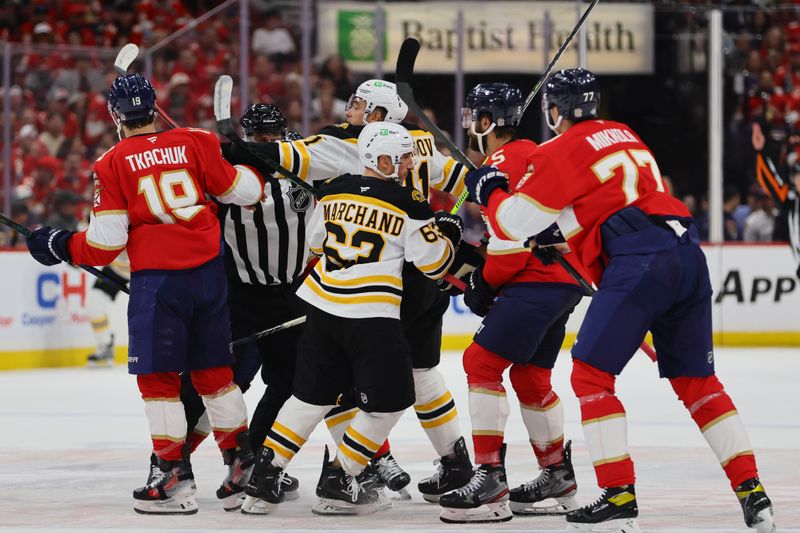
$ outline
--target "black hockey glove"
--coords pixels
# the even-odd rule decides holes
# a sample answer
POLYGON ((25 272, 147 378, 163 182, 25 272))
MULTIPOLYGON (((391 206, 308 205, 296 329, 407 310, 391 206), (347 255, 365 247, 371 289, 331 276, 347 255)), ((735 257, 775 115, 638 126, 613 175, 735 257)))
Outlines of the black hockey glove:
MULTIPOLYGON (((454 277, 466 283, 470 274, 485 262, 484 256, 480 253, 479 248, 467 242, 462 242, 456 251, 453 262, 448 272, 454 277)), ((446 291, 452 296, 456 296, 463 293, 463 291, 449 282, 442 278, 439 285, 440 291, 446 291)))
POLYGON ((68 251, 67 246, 68 240, 75 232, 54 229, 48 226, 44 226, 34 230, 30 236, 25 240, 32 257, 45 266, 52 266, 62 262, 73 263, 68 251))
POLYGON ((463 221, 460 216, 449 213, 445 211, 438 211, 434 213, 434 218, 437 225, 445 237, 456 247, 461 244, 464 227, 463 221))
POLYGON ((559 252, 552 246, 546 246, 544 247, 538 246, 533 247, 533 252, 540 261, 545 265, 550 265, 556 262, 556 256, 559 252))
POLYGON ((472 170, 467 173, 465 177, 465 182, 469 195, 470 200, 487 208, 489 198, 491 194, 496 188, 500 188, 508 193, 508 179, 505 173, 493 166, 484 166, 472 170))
POLYGON ((491 288, 485 280, 482 274, 483 264, 481 266, 473 270, 469 277, 466 284, 466 289, 464 293, 464 301, 467 306, 475 315, 483 317, 489 312, 497 295, 495 291, 491 288))

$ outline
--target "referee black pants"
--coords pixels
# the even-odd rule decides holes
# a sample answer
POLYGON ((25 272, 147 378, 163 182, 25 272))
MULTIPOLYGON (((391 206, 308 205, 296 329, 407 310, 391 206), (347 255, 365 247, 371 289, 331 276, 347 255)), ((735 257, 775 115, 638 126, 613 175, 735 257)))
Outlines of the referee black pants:
MULTIPOLYGON (((303 324, 267 336, 257 341, 234 347, 234 380, 244 392, 248 389, 260 365, 262 378, 267 387, 252 416, 249 426, 251 444, 254 450, 261 446, 281 407, 291 395, 297 356, 297 344, 303 329, 303 324)), ((229 280, 228 299, 231 322, 232 339, 237 339, 302 316, 306 313, 305 303, 295 295, 297 285, 251 285, 229 280)), ((184 404, 190 433, 205 409, 202 401, 187 376, 183 381, 181 399, 184 404)))

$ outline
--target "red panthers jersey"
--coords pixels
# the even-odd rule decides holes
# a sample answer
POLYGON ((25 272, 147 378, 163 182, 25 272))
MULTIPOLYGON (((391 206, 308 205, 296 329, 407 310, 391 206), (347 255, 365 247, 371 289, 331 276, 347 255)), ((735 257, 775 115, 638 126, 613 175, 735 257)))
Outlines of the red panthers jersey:
POLYGON ((602 273, 600 225, 611 215, 626 206, 634 205, 650 215, 691 216, 684 204, 666 192, 655 158, 649 149, 627 125, 610 121, 590 120, 575 124, 564 133, 540 145, 530 158, 533 170, 513 187, 511 194, 495 190, 490 199, 488 212, 494 229, 503 238, 515 240, 535 235, 556 221, 572 249, 589 270, 594 281, 598 282, 602 273))
MULTIPOLYGON (((512 283, 525 282, 576 283, 559 264, 544 265, 525 245, 525 241, 511 241, 502 239, 495 235, 490 224, 489 230, 490 235, 483 275, 489 285, 499 287, 512 283)), ((535 142, 525 139, 508 142, 490 155, 485 163, 494 166, 507 175, 511 190, 533 170, 532 157, 538 147, 535 142)))
POLYGON ((263 181, 247 167, 232 166, 222 158, 219 142, 215 134, 201 129, 178 128, 166 131, 139 135, 124 139, 97 159, 95 166, 95 185, 94 202, 88 230, 72 236, 68 245, 73 261, 78 264, 99 265, 110 264, 125 247, 130 258, 131 270, 156 269, 179 270, 202 265, 220 254, 221 238, 215 203, 206 195, 213 195, 222 202, 249 205, 259 202, 263 189, 263 181))

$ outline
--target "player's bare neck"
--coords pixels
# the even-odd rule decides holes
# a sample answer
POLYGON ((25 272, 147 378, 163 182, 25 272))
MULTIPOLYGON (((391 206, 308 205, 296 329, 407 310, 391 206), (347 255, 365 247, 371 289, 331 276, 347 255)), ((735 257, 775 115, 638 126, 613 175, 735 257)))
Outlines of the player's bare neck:
POLYGON ((374 171, 374 170, 369 168, 365 168, 363 175, 367 177, 377 178, 383 180, 388 181, 388 179, 374 171))
POLYGON ((123 131, 125 135, 125 138, 128 138, 139 135, 144 135, 148 134, 157 133, 154 123, 152 123, 140 128, 136 128, 130 129, 123 126, 123 131))

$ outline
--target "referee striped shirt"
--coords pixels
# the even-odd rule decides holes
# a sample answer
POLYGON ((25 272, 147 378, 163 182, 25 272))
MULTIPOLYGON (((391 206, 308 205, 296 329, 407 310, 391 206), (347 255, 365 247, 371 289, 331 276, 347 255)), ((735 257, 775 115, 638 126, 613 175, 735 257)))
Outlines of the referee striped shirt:
MULTIPOLYGON (((272 285, 291 284, 304 272, 309 253, 306 241, 306 228, 314 209, 314 201, 311 195, 288 180, 270 177, 265 168, 255 168, 262 176, 266 176, 266 199, 257 205, 253 211, 234 205, 220 204, 219 217, 225 249, 225 264, 229 279, 238 279, 243 283, 257 285, 272 285)), ((252 164, 251 160, 242 158, 234 146, 225 144, 223 148, 223 156, 233 164, 252 164)))

